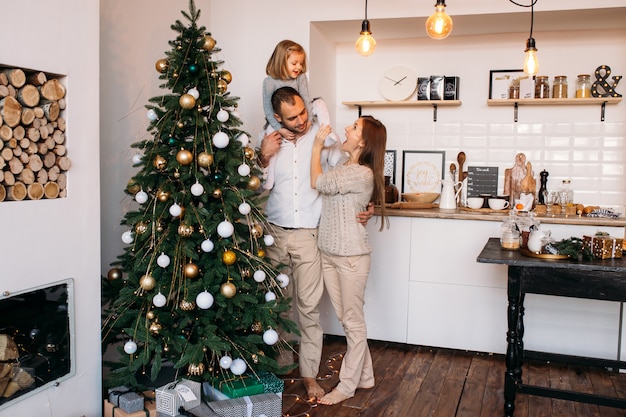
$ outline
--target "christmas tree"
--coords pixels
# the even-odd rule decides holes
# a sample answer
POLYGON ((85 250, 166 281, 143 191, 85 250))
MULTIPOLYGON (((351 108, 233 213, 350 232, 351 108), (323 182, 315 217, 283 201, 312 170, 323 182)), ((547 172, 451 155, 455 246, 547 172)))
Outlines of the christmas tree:
POLYGON ((129 180, 126 192, 133 201, 121 224, 129 228, 120 236, 127 245, 103 281, 103 345, 117 344, 118 359, 106 363, 111 368, 105 386, 138 386, 137 375, 145 374, 155 380, 165 360, 171 362, 182 376, 198 380, 208 380, 227 373, 240 375, 247 371, 274 371, 278 366, 273 357, 280 340, 276 328, 297 332, 296 325, 280 316, 290 307, 280 290, 289 283, 289 277, 277 271, 265 256, 265 247, 273 244, 273 237, 261 209, 260 182, 256 156, 236 110, 238 98, 227 92, 233 74, 221 68, 224 63, 214 58, 220 51, 214 38, 197 22, 200 15, 192 0, 183 16, 190 22, 185 26, 179 19, 171 27, 177 35, 165 57, 155 63, 166 94, 151 98, 146 106, 149 138, 131 145, 138 150, 132 162, 140 170, 129 180))

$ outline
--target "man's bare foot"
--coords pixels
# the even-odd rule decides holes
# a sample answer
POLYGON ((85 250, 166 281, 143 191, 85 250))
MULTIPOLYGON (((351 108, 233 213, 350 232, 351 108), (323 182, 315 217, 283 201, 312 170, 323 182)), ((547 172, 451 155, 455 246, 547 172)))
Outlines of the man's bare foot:
POLYGON ((349 398, 343 394, 337 389, 333 389, 331 392, 322 397, 319 401, 320 404, 329 405, 334 405, 344 401, 349 398))
POLYGON ((309 400, 313 400, 319 401, 323 397, 325 393, 324 389, 320 386, 315 378, 305 377, 303 381, 309 400))

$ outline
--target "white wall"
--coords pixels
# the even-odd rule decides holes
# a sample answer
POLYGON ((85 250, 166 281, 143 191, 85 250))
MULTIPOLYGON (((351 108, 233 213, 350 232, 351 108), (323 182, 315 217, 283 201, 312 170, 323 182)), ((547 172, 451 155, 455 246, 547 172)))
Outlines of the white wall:
POLYGON ((99 322, 100 318, 100 223, 100 180, 98 167, 99 155, 99 67, 98 44, 99 37, 98 0, 59 0, 52 2, 41 0, 19 0, 2 6, 2 31, 7 39, 0 47, 0 64, 66 75, 67 105, 65 116, 67 121, 66 146, 72 165, 68 173, 68 197, 59 199, 15 202, 0 202, 0 252, 2 256, 2 271, 0 275, 0 291, 12 293, 50 282, 72 277, 75 281, 75 376, 54 387, 23 400, 14 402, 0 413, 9 416, 97 416, 101 411, 100 342, 99 322))

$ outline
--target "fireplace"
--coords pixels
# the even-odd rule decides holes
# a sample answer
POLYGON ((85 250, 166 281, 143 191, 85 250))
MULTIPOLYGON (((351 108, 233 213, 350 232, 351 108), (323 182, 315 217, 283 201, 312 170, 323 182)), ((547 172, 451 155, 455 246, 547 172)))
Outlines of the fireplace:
POLYGON ((15 293, 0 295, 0 410, 9 406, 12 402, 20 400, 49 387, 58 385, 75 373, 73 302, 73 279, 70 278, 15 293))

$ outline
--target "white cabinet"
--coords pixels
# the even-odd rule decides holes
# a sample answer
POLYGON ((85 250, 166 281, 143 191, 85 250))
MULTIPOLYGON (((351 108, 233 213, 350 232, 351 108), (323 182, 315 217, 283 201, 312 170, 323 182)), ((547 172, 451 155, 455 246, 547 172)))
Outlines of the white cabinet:
MULTIPOLYGON (((476 259, 489 237, 499 236, 501 222, 438 218, 412 217, 390 217, 391 228, 378 233, 378 223, 371 221, 368 228, 373 249, 371 270, 366 293, 365 311, 369 338, 420 345, 497 353, 506 353, 507 268, 503 265, 479 264, 476 259)), ((526 349, 558 352, 566 354, 609 358, 616 358, 619 341, 620 303, 527 294, 526 298, 525 345, 526 349)), ((550 229, 556 239, 593 234, 599 229, 615 236, 624 236, 624 227, 591 226, 571 224, 542 224, 541 229, 550 229)), ((322 324, 326 334, 343 334, 328 299, 322 304, 322 324)))

